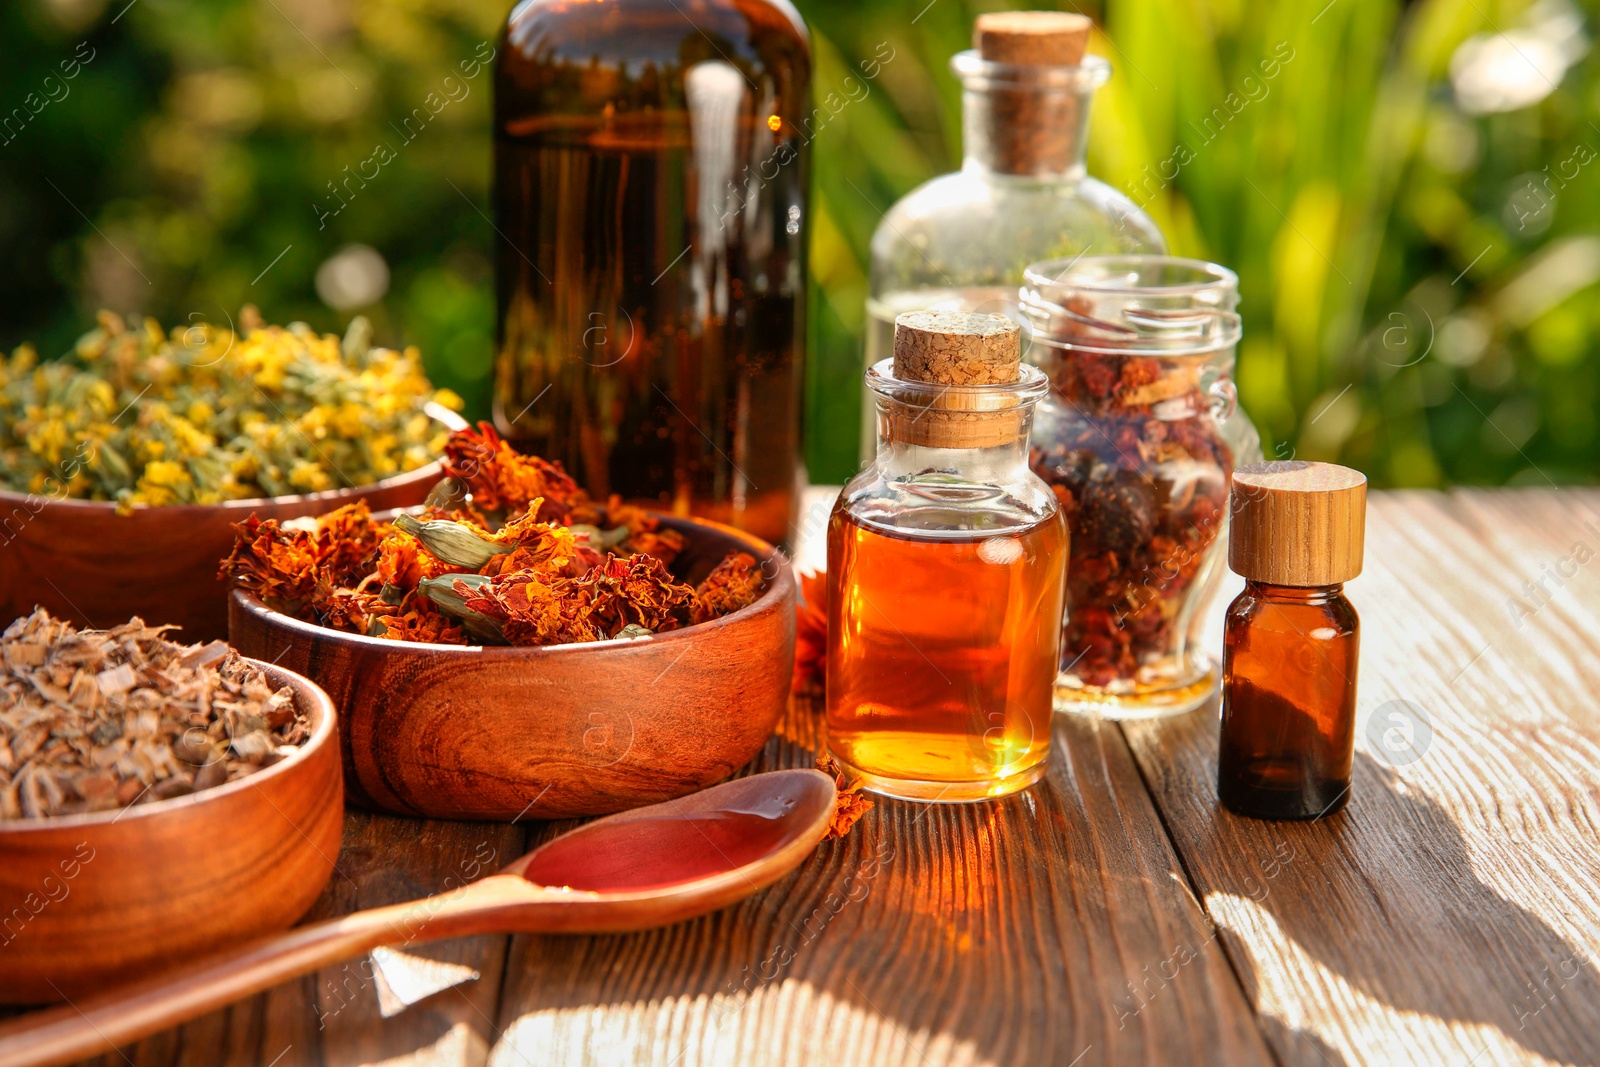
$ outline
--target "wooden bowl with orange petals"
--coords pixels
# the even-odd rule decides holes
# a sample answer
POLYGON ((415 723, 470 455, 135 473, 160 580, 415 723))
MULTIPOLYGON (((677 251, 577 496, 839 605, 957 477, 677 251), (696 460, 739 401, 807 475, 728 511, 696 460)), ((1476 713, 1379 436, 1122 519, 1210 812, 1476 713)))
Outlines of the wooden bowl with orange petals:
POLYGON ((662 515, 661 526, 682 532, 687 544, 671 567, 679 580, 695 584, 732 551, 748 552, 761 562, 766 586, 756 603, 709 622, 633 639, 539 647, 462 646, 401 642, 332 630, 276 612, 248 593, 235 589, 230 606, 230 642, 243 653, 301 672, 328 692, 338 709, 347 796, 356 804, 388 812, 434 818, 508 820, 599 815, 685 795, 728 776, 760 751, 786 705, 793 670, 796 586, 787 561, 777 549, 750 534, 707 521, 662 515))

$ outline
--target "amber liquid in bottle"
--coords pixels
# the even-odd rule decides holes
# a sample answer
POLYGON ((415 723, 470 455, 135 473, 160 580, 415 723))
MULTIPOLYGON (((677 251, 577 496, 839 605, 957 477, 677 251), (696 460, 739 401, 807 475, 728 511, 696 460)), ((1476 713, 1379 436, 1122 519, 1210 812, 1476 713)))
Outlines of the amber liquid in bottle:
POLYGON ((499 334, 494 416, 501 431, 521 448, 560 461, 595 496, 614 493, 649 506, 731 522, 776 542, 789 533, 799 476, 807 162, 800 122, 805 122, 810 50, 798 17, 784 0, 536 0, 516 7, 501 39, 495 85, 495 238, 499 334))
POLYGON ((1016 791, 1038 778, 1049 750, 1053 683, 1063 605, 1066 526, 1058 513, 1020 525, 980 530, 918 529, 904 524, 882 526, 840 508, 832 516, 829 532, 828 734, 830 751, 853 772, 894 795, 944 800, 967 800, 1016 791))
POLYGON ((1337 811, 1348 801, 1354 745, 1359 619, 1338 585, 1301 588, 1250 581, 1228 610, 1225 629, 1224 674, 1218 784, 1219 800, 1237 814, 1273 819, 1315 819, 1337 811))

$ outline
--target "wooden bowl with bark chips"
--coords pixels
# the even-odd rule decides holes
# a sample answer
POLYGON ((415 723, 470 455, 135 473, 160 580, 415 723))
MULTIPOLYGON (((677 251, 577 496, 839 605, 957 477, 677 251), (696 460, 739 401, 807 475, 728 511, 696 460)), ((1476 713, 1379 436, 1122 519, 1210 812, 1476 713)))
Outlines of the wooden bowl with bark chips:
POLYGON ((332 630, 271 609, 255 596, 236 588, 230 607, 230 642, 243 653, 276 662, 306 675, 328 692, 339 712, 346 787, 353 804, 388 812, 434 818, 504 820, 561 818, 605 814, 683 796, 726 777, 759 753, 787 704, 794 659, 796 586, 788 562, 779 550, 752 535, 708 521, 656 515, 661 528, 679 533, 685 543, 670 565, 673 577, 693 586, 733 553, 749 553, 760 565, 762 588, 756 601, 711 621, 631 638, 530 647, 414 643, 332 630))
POLYGON ((223 642, 182 647, 135 620, 107 632, 81 633, 40 611, 11 625, 0 644, 6 669, 0 689, 0 1003, 55 1002, 160 971, 293 924, 312 906, 330 877, 342 841, 343 795, 333 704, 319 687, 283 667, 238 657, 223 642))

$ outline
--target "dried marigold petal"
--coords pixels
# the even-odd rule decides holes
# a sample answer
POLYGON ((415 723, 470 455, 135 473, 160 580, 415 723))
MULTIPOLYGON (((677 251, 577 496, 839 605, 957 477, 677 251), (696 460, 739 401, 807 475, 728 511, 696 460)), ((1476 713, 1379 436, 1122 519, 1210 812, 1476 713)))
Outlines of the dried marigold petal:
POLYGON ((385 629, 381 637, 401 641, 463 645, 468 643, 466 631, 458 622, 438 610, 431 602, 419 597, 411 597, 405 612, 378 617, 385 629))
POLYGON ((838 763, 831 755, 825 754, 818 757, 816 764, 817 768, 834 778, 837 792, 835 811, 823 840, 843 838, 859 820, 875 806, 874 801, 860 793, 861 783, 852 784, 838 763))
POLYGON ((276 609, 299 617, 320 616, 329 606, 329 599, 335 590, 357 584, 370 569, 372 557, 388 527, 373 520, 365 501, 358 501, 313 520, 263 520, 253 514, 242 523, 234 524, 237 536, 233 550, 220 566, 219 577, 236 587, 249 591, 276 609))
POLYGON ((561 589, 562 594, 582 606, 605 635, 610 636, 629 624, 640 625, 656 633, 677 628, 694 595, 692 587, 675 581, 659 558, 637 554, 623 557, 613 555, 578 578, 567 579, 561 589))
POLYGON ((577 485, 558 463, 519 453, 500 438, 490 423, 480 422, 477 429, 463 429, 452 434, 446 444, 443 465, 447 474, 463 483, 471 494, 473 509, 482 512, 512 513, 527 510, 534 501, 540 501, 534 517, 544 521, 563 521, 571 510, 573 499, 581 494, 577 485))
POLYGON ((721 617, 753 604, 760 597, 764 583, 764 576, 754 557, 747 553, 735 552, 724 558, 696 588, 690 611, 690 621, 697 624, 721 617))
POLYGON ((801 575, 799 581, 801 594, 796 606, 796 653, 792 689, 797 693, 821 689, 826 680, 828 626, 826 574, 818 572, 801 575))
POLYGON ((532 570, 552 575, 582 572, 588 564, 573 572, 570 565, 580 550, 577 538, 570 529, 537 519, 539 510, 536 503, 529 511, 510 520, 493 536, 498 544, 514 546, 510 553, 490 562, 479 573, 493 574, 532 570))
POLYGON ((296 605, 290 614, 298 614, 300 609, 315 593, 317 582, 317 556, 314 538, 304 530, 283 530, 275 519, 262 520, 253 513, 247 519, 234 525, 237 535, 234 547, 219 568, 219 578, 258 597, 269 604, 283 603, 296 605))
POLYGON ((411 535, 397 531, 385 539, 380 546, 376 566, 377 579, 382 585, 391 586, 405 593, 414 590, 422 579, 439 577, 460 569, 437 558, 411 535))
POLYGON ((500 574, 487 585, 471 588, 464 583, 457 583, 456 591, 465 597, 466 608, 494 621, 509 644, 535 646, 602 640, 607 636, 598 629, 587 611, 576 602, 563 597, 558 585, 568 580, 559 578, 548 581, 535 571, 500 574))

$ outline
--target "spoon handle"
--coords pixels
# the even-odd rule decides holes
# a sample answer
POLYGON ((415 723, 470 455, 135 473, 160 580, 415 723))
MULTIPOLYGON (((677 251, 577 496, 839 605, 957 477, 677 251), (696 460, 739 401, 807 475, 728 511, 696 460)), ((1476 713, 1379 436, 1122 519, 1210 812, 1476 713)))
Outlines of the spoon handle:
POLYGON ((522 880, 493 876, 438 896, 362 911, 268 936, 219 955, 0 1024, 0 1063, 12 1067, 46 1067, 73 1062, 132 1042, 304 974, 383 945, 408 945, 484 931, 506 904, 525 904, 538 891, 522 880))

